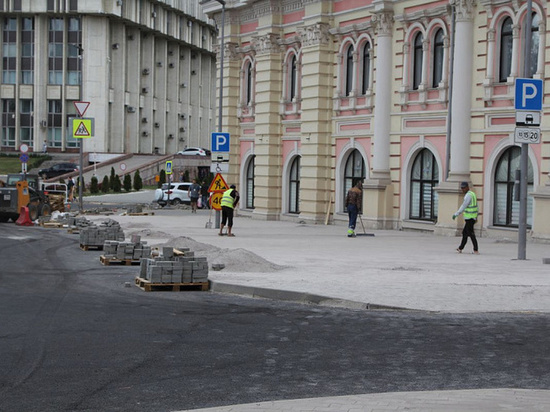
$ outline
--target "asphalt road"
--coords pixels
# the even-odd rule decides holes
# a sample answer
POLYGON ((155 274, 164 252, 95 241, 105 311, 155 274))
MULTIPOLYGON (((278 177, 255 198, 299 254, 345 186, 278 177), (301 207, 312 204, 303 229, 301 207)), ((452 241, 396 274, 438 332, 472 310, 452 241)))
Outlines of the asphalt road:
POLYGON ((99 262, 100 251, 80 251, 77 237, 62 230, 0 224, 0 411, 168 411, 273 400, 383 392, 491 388, 503 387, 548 389, 550 380, 549 333, 550 316, 541 314, 439 314, 418 312, 359 311, 310 306, 200 292, 144 292, 132 284, 138 268, 134 266, 102 266, 99 262))

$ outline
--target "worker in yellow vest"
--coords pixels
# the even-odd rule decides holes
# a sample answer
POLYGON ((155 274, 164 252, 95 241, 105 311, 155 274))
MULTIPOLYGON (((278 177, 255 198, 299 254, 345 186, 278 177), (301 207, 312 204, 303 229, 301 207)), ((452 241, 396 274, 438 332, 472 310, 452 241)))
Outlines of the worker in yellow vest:
POLYGON ((222 219, 220 227, 219 235, 224 236, 223 229, 227 223, 227 235, 231 237, 235 236, 232 232, 233 222, 234 210, 238 203, 240 198, 239 194, 236 190, 236 186, 231 184, 230 188, 223 193, 221 201, 222 213, 222 219))
POLYGON ((468 182, 462 182, 460 186, 463 193, 465 194, 463 203, 457 212, 452 216, 453 220, 458 216, 463 213, 465 222, 465 225, 462 232, 462 241, 460 245, 457 249, 457 253, 461 253, 467 242, 468 237, 470 237, 473 245, 473 254, 479 254, 477 240, 475 235, 474 226, 477 220, 478 214, 478 209, 477 198, 474 192, 470 190, 468 182))

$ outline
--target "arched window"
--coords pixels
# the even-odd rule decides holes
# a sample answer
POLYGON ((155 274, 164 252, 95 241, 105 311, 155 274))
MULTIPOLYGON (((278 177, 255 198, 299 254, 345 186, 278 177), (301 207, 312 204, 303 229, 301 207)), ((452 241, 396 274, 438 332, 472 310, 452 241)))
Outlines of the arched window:
POLYGON ((412 168, 411 175, 410 218, 415 219, 433 221, 437 220, 438 212, 438 195, 434 188, 439 182, 439 172, 436 160, 432 152, 427 149, 422 149, 415 158, 412 168))
POLYGON ((434 37, 433 58, 432 88, 437 88, 442 79, 443 71, 444 44, 444 36, 443 29, 440 28, 436 33, 434 37))
POLYGON ((293 161, 290 169, 289 184, 289 213, 299 213, 299 202, 300 180, 300 158, 298 155, 293 161))
POLYGON ((532 14, 531 39, 530 62, 530 72, 526 73, 526 77, 531 78, 537 72, 538 58, 539 47, 540 39, 539 31, 540 17, 536 13, 532 14))
POLYGON ((512 20, 509 16, 503 20, 501 29, 500 42, 500 59, 499 82, 506 82, 511 72, 512 60, 512 49, 513 37, 512 20))
POLYGON ((245 97, 246 95, 245 103, 249 106, 252 101, 252 62, 248 62, 246 66, 245 73, 245 82, 246 86, 245 97))
POLYGON ((355 182, 357 178, 364 180, 366 176, 365 173, 365 163, 363 158, 360 152, 355 149, 350 154, 346 162, 344 172, 344 185, 343 200, 345 205, 345 198, 349 189, 353 188, 353 182, 355 182))
POLYGON ((415 38, 414 42, 413 63, 413 90, 417 90, 422 80, 422 69, 423 69, 422 65, 423 59, 423 38, 421 33, 418 33, 415 38))
MULTIPOLYGON (((518 227, 519 221, 519 201, 514 200, 514 185, 516 170, 520 169, 520 163, 521 149, 517 146, 512 146, 503 153, 497 164, 495 176, 494 187, 495 192, 494 199, 494 211, 493 224, 496 226, 518 227)), ((532 197, 528 195, 527 204, 527 224, 530 228, 532 221, 532 197)), ((528 173, 528 193, 533 191, 533 168, 529 160, 528 173)))
POLYGON ((252 157, 249 162, 246 171, 246 196, 245 207, 248 209, 253 209, 254 207, 254 157, 252 157))
POLYGON ((345 91, 345 95, 350 96, 352 92, 353 84, 353 74, 354 70, 353 57, 353 46, 350 45, 347 50, 346 64, 346 68, 345 91))
POLYGON ((291 59, 290 68, 290 81, 289 100, 292 101, 294 100, 297 94, 297 66, 296 55, 293 55, 291 59))
POLYGON ((365 95, 369 89, 370 83, 370 61, 371 57, 370 50, 370 43, 366 42, 363 48, 362 63, 362 70, 363 68, 362 77, 362 94, 365 95))

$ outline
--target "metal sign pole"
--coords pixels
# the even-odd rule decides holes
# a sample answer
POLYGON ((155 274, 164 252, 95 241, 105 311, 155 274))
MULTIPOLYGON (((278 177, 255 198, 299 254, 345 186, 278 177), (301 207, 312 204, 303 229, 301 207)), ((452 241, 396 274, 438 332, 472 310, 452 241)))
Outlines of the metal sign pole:
MULTIPOLYGON (((520 204, 518 228, 518 260, 526 260, 526 254, 527 222, 527 196, 528 174, 528 143, 521 143, 520 171, 520 204)), ((532 4, 532 0, 528 0, 527 4, 525 26, 525 42, 524 77, 531 77, 531 56, 532 4)))

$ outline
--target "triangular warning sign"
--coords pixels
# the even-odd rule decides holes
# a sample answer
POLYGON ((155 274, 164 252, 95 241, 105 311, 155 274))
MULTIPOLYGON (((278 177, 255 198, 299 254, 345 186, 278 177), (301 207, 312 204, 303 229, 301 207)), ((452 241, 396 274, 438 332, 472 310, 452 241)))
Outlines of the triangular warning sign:
POLYGON ((81 137, 91 137, 91 135, 90 133, 83 122, 81 121, 77 128, 77 129, 74 134, 75 138, 76 136, 81 137))
POLYGON ((217 173, 215 177, 211 183, 209 187, 208 192, 215 192, 226 191, 228 188, 228 186, 224 179, 220 173, 217 173))
POLYGON ((78 101, 73 103, 80 117, 83 117, 90 104, 90 102, 86 102, 78 101))

